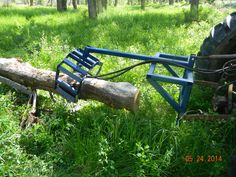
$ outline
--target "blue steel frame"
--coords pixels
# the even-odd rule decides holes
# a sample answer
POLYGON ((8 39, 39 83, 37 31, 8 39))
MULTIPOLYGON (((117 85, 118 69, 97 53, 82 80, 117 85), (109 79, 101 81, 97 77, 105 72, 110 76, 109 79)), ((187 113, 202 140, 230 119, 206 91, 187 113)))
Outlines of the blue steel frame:
MULTIPOLYGON (((187 106, 189 100, 192 87, 193 83, 193 73, 191 68, 193 68, 195 57, 194 55, 190 56, 179 56, 166 54, 158 53, 154 56, 149 56, 138 54, 128 53, 117 51, 92 47, 88 46, 83 50, 79 49, 71 53, 66 57, 70 57, 81 63, 82 58, 82 64, 85 65, 84 61, 88 59, 93 61, 94 65, 91 68, 95 65, 100 64, 100 61, 98 59, 91 55, 91 53, 95 53, 100 54, 120 57, 139 60, 146 61, 153 61, 148 72, 146 77, 149 82, 174 109, 178 112, 180 116, 186 112, 187 106), (180 86, 179 98, 177 102, 161 85, 161 82, 176 84, 180 86), (160 75, 155 73, 157 63, 161 64, 170 72, 171 76, 160 75), (171 66, 179 66, 179 65, 187 67, 184 70, 182 77, 177 74, 171 66), (76 57, 71 54, 76 54, 76 57)), ((56 80, 56 85, 55 87, 60 89, 60 86, 65 87, 67 92, 70 88, 63 85, 58 77, 60 71, 64 72, 63 68, 61 68, 61 64, 67 62, 66 58, 62 63, 58 65, 56 80)), ((75 66, 73 64, 73 68, 78 72, 80 71, 79 65, 75 66)), ((82 72, 83 77, 79 78, 78 83, 85 77, 87 73, 83 74, 82 72)), ((65 72, 69 75, 72 75, 72 73, 65 72)), ((76 101, 72 98, 68 100, 76 101)), ((66 97, 65 92, 62 96, 66 97)), ((77 94, 78 90, 75 91, 77 94)))
POLYGON ((193 56, 186 57, 182 56, 172 56, 165 54, 157 53, 156 56, 158 58, 164 58, 168 60, 172 60, 171 63, 167 64, 163 64, 163 65, 169 72, 172 76, 166 76, 158 74, 155 74, 156 67, 156 63, 152 63, 149 70, 147 75, 147 79, 149 82, 162 96, 179 114, 184 114, 182 113, 186 112, 187 106, 190 96, 193 83, 193 72, 190 70, 186 69, 185 68, 182 76, 180 76, 175 72, 171 66, 171 65, 175 65, 175 60, 181 60, 185 61, 188 67, 191 68, 193 67, 195 57, 193 56), (161 86, 160 82, 165 82, 174 84, 178 84, 180 87, 180 92, 178 100, 178 102, 161 86))
POLYGON ((133 59, 145 61, 157 61, 152 63, 146 77, 149 82, 162 96, 180 115, 184 114, 186 111, 193 83, 193 71, 185 68, 182 76, 178 75, 171 66, 176 66, 180 65, 185 66, 188 68, 193 68, 195 57, 194 55, 188 56, 179 56, 166 54, 158 53, 154 56, 149 56, 138 54, 127 53, 116 51, 98 48, 87 46, 84 50, 84 57, 88 56, 90 53, 94 53, 114 56, 133 59), (164 82, 169 83, 176 84, 180 85, 180 92, 178 102, 161 86, 160 82, 164 82), (156 68, 156 63, 162 64, 169 72, 173 76, 166 76, 154 73, 156 68))
POLYGON ((77 102, 80 89, 75 87, 76 86, 72 86, 65 81, 62 80, 59 76, 60 72, 64 73, 66 75, 81 85, 81 83, 88 74, 90 70, 94 68, 97 65, 101 66, 100 67, 97 72, 97 75, 100 71, 102 66, 102 63, 95 57, 89 54, 84 57, 83 58, 84 51, 81 49, 76 49, 68 54, 64 59, 57 67, 55 82, 55 89, 56 91, 70 102, 77 102), (74 72, 69 71, 65 66, 71 68, 74 72))

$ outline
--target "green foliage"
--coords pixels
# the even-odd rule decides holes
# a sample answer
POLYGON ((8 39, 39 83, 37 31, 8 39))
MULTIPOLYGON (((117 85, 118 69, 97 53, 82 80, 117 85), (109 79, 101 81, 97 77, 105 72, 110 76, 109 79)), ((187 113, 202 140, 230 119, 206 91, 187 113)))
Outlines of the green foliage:
MULTIPOLYGON (((226 165, 228 157, 232 151, 234 122, 185 122, 179 127, 175 126, 175 112, 146 81, 145 76, 149 66, 142 66, 114 80, 131 82, 141 90, 140 110, 136 114, 123 110, 115 110, 97 102, 89 101, 87 106, 74 113, 69 108, 74 106, 56 96, 57 103, 53 103, 45 92, 40 92, 38 110, 38 115, 43 121, 43 125, 36 125, 26 130, 20 130, 19 125, 20 120, 27 112, 26 105, 27 97, 16 93, 4 85, 0 84, 0 176, 152 176, 203 176, 224 176, 226 172, 226 165), (186 163, 184 159, 189 154, 194 158, 200 155, 206 157, 210 155, 221 155, 224 161, 212 163, 202 162, 186 163)), ((228 11, 222 12, 207 6, 202 6, 199 15, 199 22, 186 21, 186 6, 154 6, 147 6, 145 11, 140 11, 140 6, 110 8, 95 20, 88 19, 86 7, 80 6, 78 11, 69 11, 61 14, 52 8, 8 8, 0 9, 0 51, 2 57, 19 57, 37 67, 55 70, 56 66, 71 49, 88 45, 131 52, 153 55, 157 52, 185 55, 197 53, 203 40, 208 34, 211 26, 223 18, 228 11)), ((189 109, 201 109, 208 111, 210 104, 211 91, 203 93, 201 88, 195 87, 193 93, 189 109)), ((103 73, 132 65, 134 61, 101 56, 101 59, 104 63, 103 73)), ((166 86, 167 90, 173 92, 174 97, 178 99, 177 88, 166 86)), ((160 66, 160 72, 165 73, 160 66)))

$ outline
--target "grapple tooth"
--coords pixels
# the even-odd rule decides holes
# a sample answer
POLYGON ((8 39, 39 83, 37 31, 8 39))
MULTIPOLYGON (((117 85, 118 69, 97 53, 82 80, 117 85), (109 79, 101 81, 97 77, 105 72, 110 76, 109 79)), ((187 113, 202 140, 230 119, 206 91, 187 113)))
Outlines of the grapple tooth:
POLYGON ((57 67, 55 82, 55 89, 59 94, 70 102, 77 102, 78 98, 79 90, 79 86, 87 75, 91 69, 93 69, 96 65, 100 65, 101 68, 102 63, 95 57, 90 54, 86 54, 86 58, 85 56, 82 49, 76 49, 68 54, 66 57, 57 67), (63 80, 59 77, 60 73, 63 73, 72 79, 66 79, 74 82, 73 83, 73 84, 69 83, 68 84, 66 80, 63 80))

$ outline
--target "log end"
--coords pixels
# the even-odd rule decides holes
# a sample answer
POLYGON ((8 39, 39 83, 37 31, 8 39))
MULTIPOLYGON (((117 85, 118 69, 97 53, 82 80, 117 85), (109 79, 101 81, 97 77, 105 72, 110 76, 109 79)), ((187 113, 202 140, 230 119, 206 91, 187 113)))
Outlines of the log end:
POLYGON ((140 91, 137 89, 136 93, 134 93, 134 98, 133 96, 134 100, 133 98, 133 105, 132 103, 133 106, 131 110, 130 108, 131 111, 136 112, 139 110, 140 95, 141 95, 140 91))

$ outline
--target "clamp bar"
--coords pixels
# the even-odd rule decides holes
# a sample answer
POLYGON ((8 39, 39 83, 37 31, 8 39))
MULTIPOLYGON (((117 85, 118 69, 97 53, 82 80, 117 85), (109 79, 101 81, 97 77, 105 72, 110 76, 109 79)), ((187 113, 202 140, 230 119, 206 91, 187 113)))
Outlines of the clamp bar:
POLYGON ((90 47, 92 46, 86 46, 82 55, 86 58, 90 53, 94 53, 114 56, 126 58, 147 61, 157 61, 152 63, 150 67, 149 71, 147 75, 147 79, 150 83, 162 96, 179 114, 183 114, 186 111, 193 83, 193 74, 192 70, 184 69, 183 73, 179 77, 179 74, 170 66, 176 66, 180 65, 188 67, 193 69, 194 62, 197 56, 179 56, 166 54, 158 53, 154 56, 148 56, 140 54, 136 54, 105 49, 90 47), (178 101, 177 101, 161 86, 161 82, 170 83, 179 85, 180 89, 178 101), (162 64, 166 68, 170 75, 164 75, 155 73, 157 63, 162 64))
POLYGON ((95 57, 91 55, 90 54, 85 57, 84 56, 84 51, 80 49, 76 49, 68 54, 64 59, 57 67, 55 82, 55 90, 63 97, 67 99, 67 101, 71 102, 75 102, 78 100, 78 96, 80 89, 81 84, 82 82, 89 72, 92 69, 97 65, 101 65, 97 72, 97 75, 101 69, 102 63, 95 57), (68 79, 62 80, 59 76, 61 71, 63 73, 69 78, 70 82, 66 80, 68 79))
POLYGON ((175 64, 180 64, 184 66, 190 66, 189 63, 188 58, 187 58, 184 56, 178 56, 174 55, 162 54, 159 56, 148 56, 140 54, 136 54, 124 52, 120 52, 120 51, 104 49, 87 46, 84 50, 84 57, 90 53, 94 53, 108 55, 120 57, 132 59, 147 61, 152 60, 152 61, 155 60, 159 62, 160 63, 167 63, 171 64, 177 63, 175 64), (173 59, 175 62, 173 63, 173 59))

